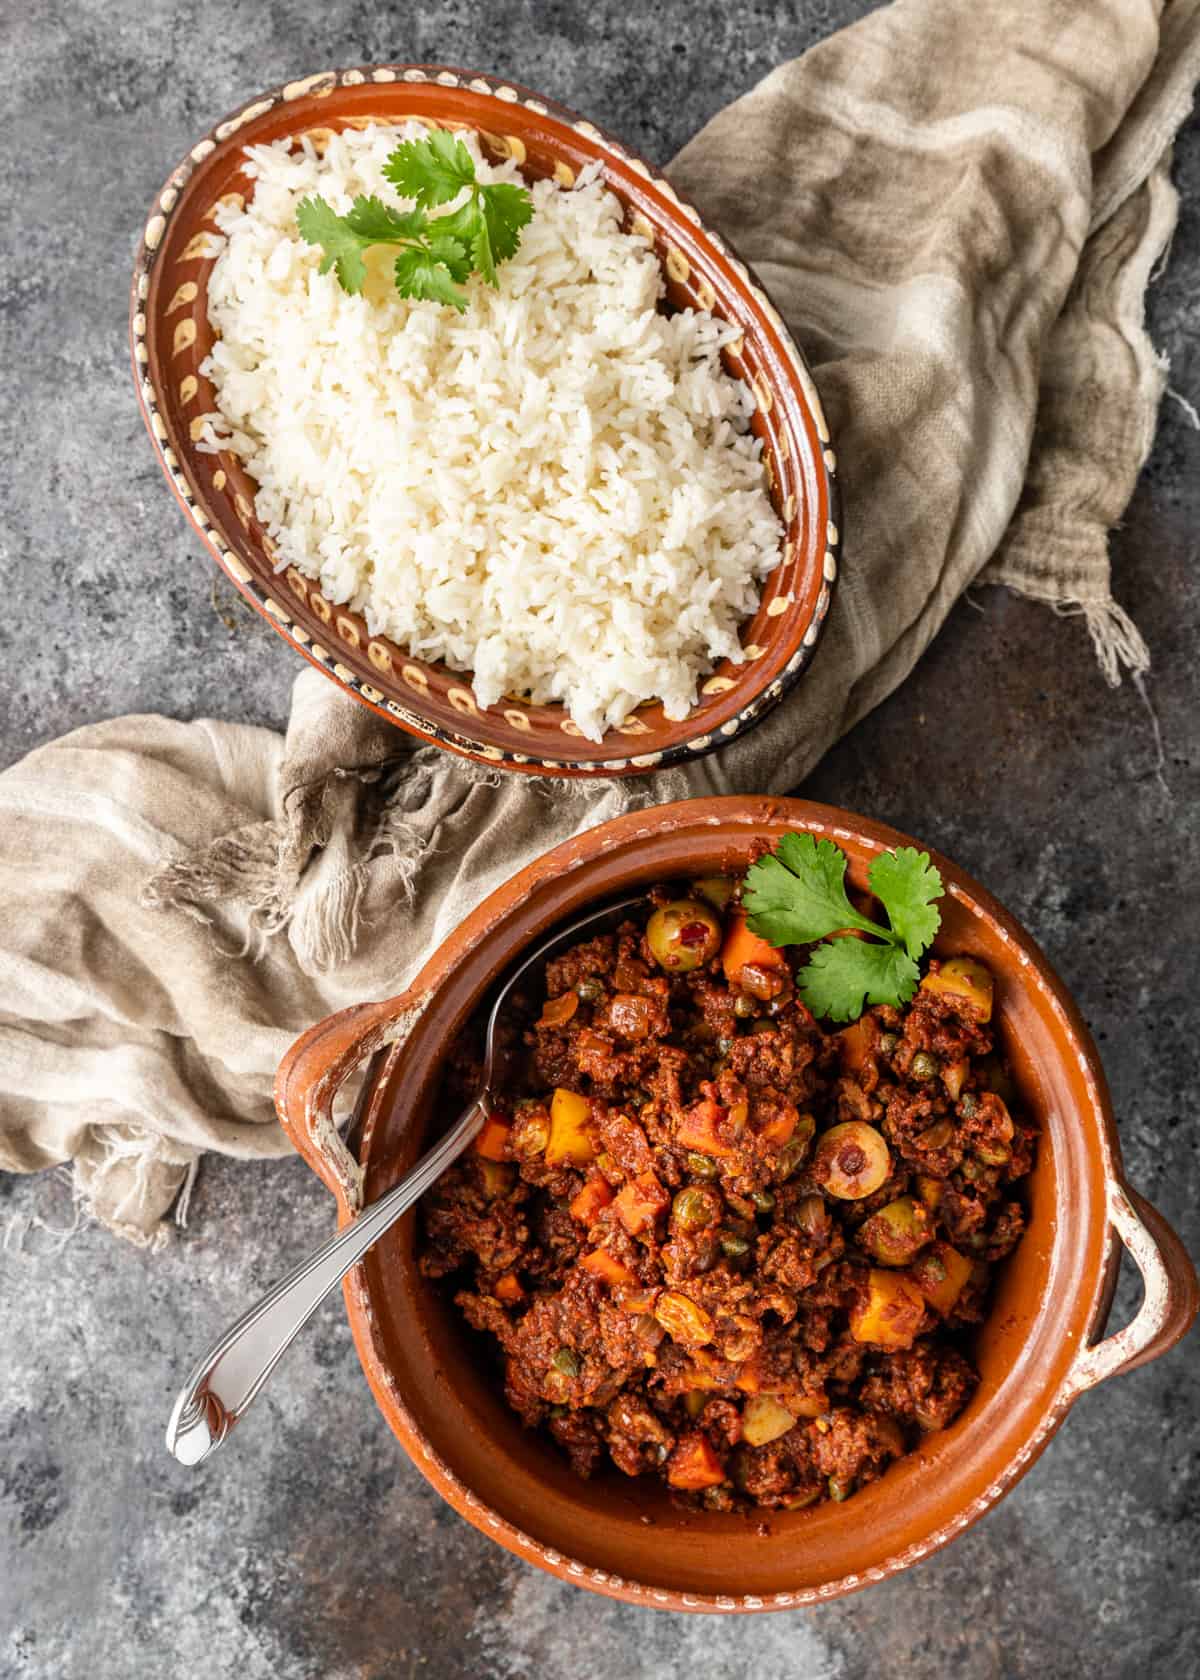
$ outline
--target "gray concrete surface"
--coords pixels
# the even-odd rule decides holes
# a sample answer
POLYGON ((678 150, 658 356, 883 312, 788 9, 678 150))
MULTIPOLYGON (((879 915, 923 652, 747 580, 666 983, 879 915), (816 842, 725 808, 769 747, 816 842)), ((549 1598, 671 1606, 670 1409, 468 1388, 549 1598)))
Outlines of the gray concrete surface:
MULTIPOLYGON (((1200 1673, 1197 1562, 1200 1551, 1199 1341, 1085 1398, 1033 1473, 983 1524, 904 1577, 822 1610, 731 1623, 654 1614, 583 1596, 510 1559, 440 1503, 388 1435, 361 1378, 339 1310, 332 1306, 283 1367, 231 1453, 199 1475, 176 1468, 163 1451, 161 1430, 182 1362, 328 1227, 324 1197, 298 1162, 253 1168, 210 1160, 198 1180, 189 1228, 153 1259, 90 1229, 63 1243, 35 1228, 22 1254, 0 1254, 0 1676, 39 1680, 140 1680, 198 1672, 247 1680, 409 1677, 774 1676, 810 1680, 1156 1675, 1171 1680, 1200 1673)), ((152 192, 195 134, 258 87, 331 63, 429 57, 510 73, 567 101, 664 161, 725 100, 868 5, 857 0, 722 4, 431 0, 423 7, 218 0, 205 6, 36 0, 0 18, 0 68, 9 114, 0 161, 0 545, 7 595, 0 631, 0 762, 84 721, 137 708, 280 723, 294 666, 284 646, 236 607, 213 611, 213 577, 162 485, 134 407, 124 341, 125 289, 134 243, 152 192)), ((919 833, 985 879, 1042 940, 1090 1018, 1108 1064, 1130 1174, 1200 1251, 1196 1120, 1197 766, 1200 438, 1169 400, 1151 462, 1113 550, 1118 593, 1148 636, 1156 664, 1146 692, 1161 725, 1161 763, 1147 707, 1133 688, 1106 689, 1081 626, 991 590, 960 606, 906 688, 832 752, 805 790, 919 833)), ((1152 292, 1149 320, 1176 389, 1200 405, 1200 128, 1192 124, 1177 149, 1184 209, 1169 268, 1152 292)), ((0 1182, 0 1219, 70 1221, 69 1192, 53 1175, 0 1182)), ((1124 1278, 1116 1316, 1136 1307, 1136 1281, 1124 1278)))

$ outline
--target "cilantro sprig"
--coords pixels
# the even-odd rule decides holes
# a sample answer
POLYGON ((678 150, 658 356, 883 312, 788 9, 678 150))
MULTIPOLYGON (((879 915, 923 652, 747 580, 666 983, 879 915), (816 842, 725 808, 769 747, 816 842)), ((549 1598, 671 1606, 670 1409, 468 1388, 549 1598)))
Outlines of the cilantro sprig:
POLYGON ((887 927, 858 912, 845 889, 846 856, 833 842, 792 832, 782 837, 774 852, 757 861, 747 873, 743 895, 749 929, 775 945, 816 945, 809 959, 796 975, 798 993, 816 1016, 841 1021, 856 1019, 867 1004, 903 1005, 914 995, 919 979, 918 959, 932 942, 942 919, 934 901, 943 894, 943 882, 927 854, 906 846, 876 857, 869 872, 870 887, 887 912, 887 927), (841 938, 827 944, 818 942, 851 930, 868 935, 867 939, 841 938))
POLYGON ((497 264, 514 256, 534 209, 528 189, 511 183, 479 184, 473 158, 463 142, 447 130, 432 130, 426 137, 397 145, 384 164, 383 174, 402 196, 415 202, 413 211, 397 211, 372 194, 357 196, 348 212, 341 216, 320 196, 307 197, 296 207, 300 237, 322 249, 321 274, 333 269, 342 288, 350 294, 361 293, 367 274, 365 251, 379 245, 397 249, 392 276, 401 296, 445 303, 462 313, 468 305, 463 283, 475 271, 490 285, 497 285, 497 264), (460 199, 454 208, 434 217, 428 214, 460 199))

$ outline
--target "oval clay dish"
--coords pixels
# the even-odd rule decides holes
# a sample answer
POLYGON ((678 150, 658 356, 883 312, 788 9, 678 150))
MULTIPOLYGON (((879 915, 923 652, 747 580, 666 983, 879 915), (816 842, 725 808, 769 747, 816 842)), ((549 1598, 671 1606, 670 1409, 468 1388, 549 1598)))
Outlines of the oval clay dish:
MULTIPOLYGON (((991 1312, 973 1342, 981 1385, 960 1417, 845 1503, 748 1517, 676 1510, 659 1482, 609 1473, 581 1482, 549 1439, 523 1428, 505 1403, 494 1365, 471 1337, 447 1293, 423 1279, 415 1262, 420 1213, 409 1213, 346 1279, 345 1297, 360 1359, 383 1414, 421 1471, 462 1515, 513 1552, 568 1581, 626 1601, 674 1609, 741 1612, 810 1605, 884 1579, 938 1549, 994 1505, 1036 1459, 1081 1392, 1166 1351, 1186 1333, 1200 1300, 1195 1272, 1175 1233, 1124 1181, 1107 1090, 1094 1045, 1074 1005, 1033 941, 991 897, 946 859, 934 856, 947 888, 935 952, 976 954, 997 975, 997 1029, 1040 1135, 1036 1168, 1028 1183, 1028 1232, 999 1273, 991 1312), (1130 1326, 1101 1341, 1123 1243, 1144 1277, 1145 1301, 1130 1326)), ((618 818, 551 851, 486 900, 442 946, 403 996, 350 1008, 314 1027, 288 1052, 276 1080, 276 1104, 287 1134, 336 1197, 339 1223, 395 1184, 427 1141, 444 1061, 462 1025, 518 954, 553 924, 611 897, 667 877, 745 869, 754 843, 796 828, 832 839, 848 853, 850 884, 865 891, 867 869, 877 852, 913 841, 881 825, 806 801, 735 799, 692 800, 618 818), (366 1056, 376 1057, 365 1086, 358 1162, 339 1141, 331 1110, 339 1086, 366 1056)))
POLYGON ((775 307, 746 265, 650 165, 586 121, 514 84, 436 66, 385 65, 322 73, 265 92, 215 127, 170 175, 153 206, 137 256, 131 296, 131 352, 142 411, 170 485, 207 548, 245 597, 295 649, 356 699, 415 736, 482 762, 528 773, 605 776, 635 774, 699 756, 745 732, 795 684, 810 660, 831 602, 840 539, 835 456, 812 376, 775 307), (755 396, 752 430, 761 438, 771 497, 785 529, 782 561, 763 586, 758 612, 742 629, 743 663, 722 662, 705 681, 688 717, 670 722, 659 704, 644 705, 597 743, 585 739, 560 705, 534 705, 516 695, 485 711, 476 703, 469 675, 421 660, 369 630, 363 616, 330 601, 294 567, 277 574, 271 540, 254 513, 256 486, 233 453, 207 454, 197 448, 202 416, 216 408, 214 389, 201 370, 215 336, 207 319, 206 286, 222 242, 212 218, 218 203, 254 190, 243 170, 244 147, 308 133, 318 144, 335 129, 408 120, 473 129, 493 159, 513 158, 528 179, 552 176, 568 188, 588 163, 599 162, 605 184, 625 205, 626 225, 652 238, 665 274, 668 308, 705 307, 740 330, 722 360, 755 396))

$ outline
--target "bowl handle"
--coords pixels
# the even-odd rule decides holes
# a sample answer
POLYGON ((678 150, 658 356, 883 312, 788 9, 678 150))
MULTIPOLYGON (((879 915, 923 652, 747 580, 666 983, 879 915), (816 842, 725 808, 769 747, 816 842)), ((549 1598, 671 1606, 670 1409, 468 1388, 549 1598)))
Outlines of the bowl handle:
POLYGON ((274 1089, 275 1106, 283 1130, 300 1155, 337 1199, 340 1224, 361 1209, 363 1171, 343 1141, 332 1110, 339 1090, 362 1062, 382 1049, 406 1039, 428 1000, 428 994, 410 991, 380 1002, 353 1005, 319 1022, 302 1035, 286 1053, 277 1071, 274 1089))
POLYGON ((1069 1401, 1108 1378, 1152 1361, 1178 1343, 1190 1328, 1200 1307, 1200 1285, 1193 1262, 1179 1237, 1156 1208, 1127 1186, 1111 1178, 1108 1187, 1108 1218, 1141 1274, 1145 1295, 1136 1317, 1123 1329, 1079 1353, 1064 1383, 1063 1397, 1069 1401))

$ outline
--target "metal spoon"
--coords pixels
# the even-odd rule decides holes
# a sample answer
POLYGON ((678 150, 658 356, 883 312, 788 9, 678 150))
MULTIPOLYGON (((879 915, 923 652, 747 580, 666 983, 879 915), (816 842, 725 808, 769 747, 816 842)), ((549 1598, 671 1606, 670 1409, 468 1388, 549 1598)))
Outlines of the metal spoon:
POLYGON ((183 1464, 197 1465, 221 1445, 250 1406, 288 1347, 333 1287, 470 1144, 493 1108, 497 1023, 508 1000, 531 971, 582 936, 594 935, 645 903, 644 893, 592 911, 551 935, 523 960, 499 989, 488 1018, 480 1092, 449 1131, 396 1186, 291 1271, 214 1343, 193 1369, 174 1406, 166 1435, 167 1449, 183 1464))

